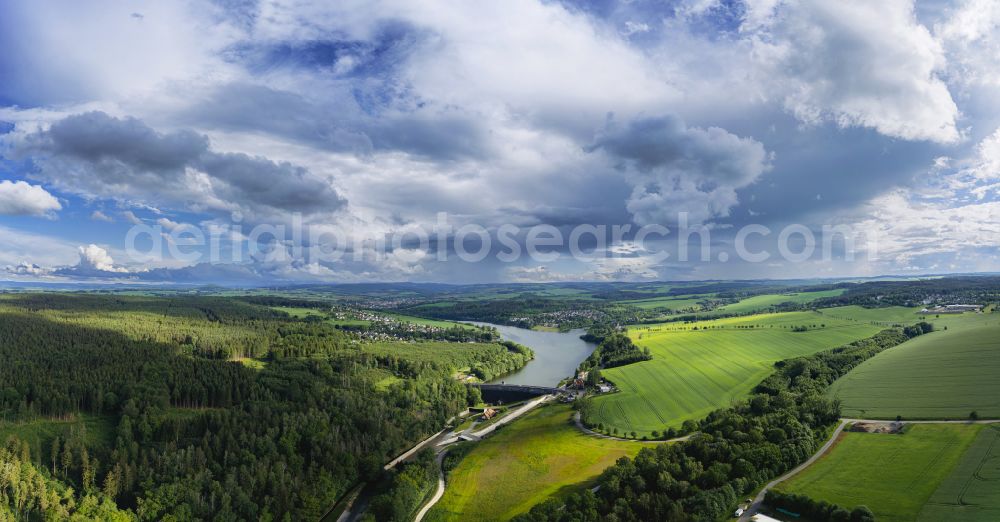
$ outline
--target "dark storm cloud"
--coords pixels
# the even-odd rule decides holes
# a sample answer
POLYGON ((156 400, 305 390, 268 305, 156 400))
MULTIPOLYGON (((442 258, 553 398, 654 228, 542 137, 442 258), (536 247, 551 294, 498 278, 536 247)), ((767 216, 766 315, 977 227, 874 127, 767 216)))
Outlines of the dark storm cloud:
POLYGON ((160 133, 136 118, 116 118, 101 112, 90 112, 67 117, 53 124, 50 129, 27 136, 20 153, 31 154, 39 169, 37 174, 61 186, 108 197, 136 197, 157 204, 163 199, 184 200, 199 205, 211 206, 216 198, 236 206, 249 206, 251 211, 266 207, 277 210, 306 212, 335 211, 347 203, 327 182, 301 167, 285 162, 274 162, 265 157, 211 151, 207 136, 185 130, 160 133), (191 178, 189 169, 208 176, 208 185, 191 178))
POLYGON ((700 129, 687 127, 681 119, 672 115, 636 119, 623 126, 610 126, 597 137, 594 143, 588 150, 602 149, 626 163, 630 163, 643 173, 659 168, 699 175, 707 179, 720 182, 731 181, 742 181, 756 177, 763 169, 763 148, 753 140, 743 139, 719 128, 700 129))
POLYGON ((768 156, 763 146, 754 139, 740 137, 718 127, 688 127, 677 115, 637 118, 622 126, 611 120, 597 136, 588 151, 604 150, 625 176, 634 189, 627 205, 636 222, 644 224, 677 222, 679 212, 687 212, 694 223, 726 215, 738 202, 735 190, 750 185, 768 166, 768 156))
POLYGON ((335 210, 347 203, 329 185, 326 181, 311 175, 307 169, 285 162, 275 162, 262 157, 253 157, 239 153, 209 153, 201 157, 195 164, 198 169, 204 171, 214 178, 225 182, 225 186, 216 191, 231 201, 250 201, 265 204, 273 208, 306 213, 335 210))
POLYGON ((208 137, 189 131, 180 131, 162 134, 157 132, 138 119, 132 118, 117 119, 102 112, 90 112, 69 116, 53 124, 48 132, 36 137, 40 143, 38 147, 56 154, 72 156, 89 162, 118 161, 136 169, 154 171, 171 171, 181 169, 209 150, 208 137))
POLYGON ((622 223, 628 217, 619 212, 614 212, 607 208, 598 206, 590 207, 572 207, 545 205, 539 205, 528 208, 502 207, 497 211, 509 217, 511 222, 521 226, 530 226, 542 224, 552 225, 558 227, 572 226, 580 224, 605 224, 622 223))
POLYGON ((767 146, 776 156, 772 169, 762 175, 758 182, 739 191, 740 203, 726 222, 740 225, 753 222, 766 224, 820 219, 826 221, 849 216, 874 197, 900 186, 914 186, 929 175, 929 169, 935 158, 948 152, 946 147, 934 144, 910 142, 889 138, 868 129, 834 129, 827 127, 804 128, 790 123, 786 129, 779 128, 776 134, 765 136, 767 146))

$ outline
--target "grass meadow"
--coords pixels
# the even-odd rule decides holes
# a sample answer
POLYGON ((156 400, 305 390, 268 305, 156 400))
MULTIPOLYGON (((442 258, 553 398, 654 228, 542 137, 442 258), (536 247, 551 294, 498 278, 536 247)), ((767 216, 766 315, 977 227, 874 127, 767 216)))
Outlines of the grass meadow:
POLYGON ((591 485, 602 471, 622 456, 634 456, 645 444, 604 439, 583 434, 573 425, 571 409, 566 405, 555 404, 545 406, 502 428, 494 435, 477 443, 450 474, 444 496, 428 514, 427 521, 466 520, 505 520, 527 511, 536 504, 552 496, 565 495, 591 485))
POLYGON ((621 304, 625 304, 635 306, 641 309, 651 309, 664 308, 672 310, 683 310, 691 308, 700 309, 699 302, 712 297, 714 294, 671 297, 661 297, 621 301, 621 304))
POLYGON ((845 290, 843 289, 835 289, 831 290, 815 291, 784 294, 767 294, 755 296, 742 300, 738 302, 720 307, 718 311, 726 313, 744 313, 767 309, 769 307, 789 302, 799 304, 807 303, 822 298, 840 296, 845 290))
POLYGON ((832 449, 813 465, 777 487, 779 491, 803 494, 817 500, 825 500, 849 509, 859 505, 866 505, 873 511, 880 522, 910 522, 915 520, 927 501, 952 472, 984 426, 963 424, 912 424, 901 434, 843 433, 832 449))

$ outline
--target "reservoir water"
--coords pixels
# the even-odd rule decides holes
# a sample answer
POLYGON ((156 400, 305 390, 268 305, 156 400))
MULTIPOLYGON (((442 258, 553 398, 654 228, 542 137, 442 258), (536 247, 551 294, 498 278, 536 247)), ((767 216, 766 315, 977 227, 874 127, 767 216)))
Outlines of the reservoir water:
POLYGON ((535 358, 518 371, 490 381, 492 383, 499 383, 542 386, 555 386, 564 378, 572 376, 579 364, 595 350, 596 344, 586 342, 579 338, 586 331, 579 329, 563 332, 538 331, 510 326, 477 322, 476 324, 495 327, 504 339, 527 346, 534 351, 535 358))

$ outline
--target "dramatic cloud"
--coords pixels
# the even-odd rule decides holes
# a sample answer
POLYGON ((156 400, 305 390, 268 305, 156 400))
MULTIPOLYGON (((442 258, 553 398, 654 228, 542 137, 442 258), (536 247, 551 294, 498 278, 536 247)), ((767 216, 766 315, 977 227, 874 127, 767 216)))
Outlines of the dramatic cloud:
POLYGON ((263 157, 236 153, 221 153, 210 150, 208 137, 187 130, 159 133, 136 118, 116 118, 102 112, 89 112, 67 117, 56 122, 47 130, 27 135, 16 149, 19 154, 31 157, 39 167, 37 175, 66 190, 93 196, 109 198, 133 198, 151 205, 159 205, 165 201, 202 210, 243 210, 264 216, 277 212, 335 212, 347 203, 328 182, 310 173, 307 169, 285 162, 275 162, 263 157))
POLYGON ((2 180, 0 184, 0 214, 7 215, 25 215, 53 217, 54 213, 62 208, 58 200, 43 188, 39 186, 31 185, 23 181, 16 181, 2 180))
MULTIPOLYGON (((1000 195, 1000 51, 1000 8, 986 0, 844 0, 703 0, 603 2, 516 0, 496 4, 386 0, 214 2, 201 0, 143 5, 114 1, 84 7, 69 0, 41 3, 13 0, 0 18, 0 95, 0 171, 10 182, 0 182, 0 238, 13 238, 0 260, 17 277, 74 277, 207 282, 426 280, 440 281, 618 279, 809 275, 819 268, 665 264, 645 254, 532 266, 438 262, 406 246, 379 253, 367 244, 357 247, 365 259, 316 262, 285 255, 232 259, 225 265, 200 264, 166 252, 152 267, 128 258, 123 231, 130 225, 159 226, 167 246, 180 246, 170 233, 191 227, 246 241, 249 233, 229 226, 287 225, 302 215, 307 225, 354 240, 379 241, 399 231, 433 228, 441 211, 453 225, 477 224, 494 233, 501 225, 675 225, 681 212, 712 230, 715 244, 730 245, 736 229, 745 224, 854 222, 885 232, 908 268, 938 264, 934 234, 972 235, 977 212, 989 212, 1000 195), (118 264, 92 250, 77 262, 79 244, 93 243, 118 264), (3 217, 9 214, 58 217, 56 221, 3 217), (923 225, 931 233, 908 243, 923 225), (924 220, 923 211, 952 221, 924 220)), ((311 252, 329 246, 321 239, 302 247, 311 252)), ((856 270, 896 270, 890 263, 856 270)), ((969 243, 988 250, 982 235, 969 243)))
MULTIPOLYGON (((917 23, 911 2, 906 0, 887 0, 875 2, 856 0, 832 2, 804 0, 789 0, 781 5, 756 37, 755 53, 774 92, 782 93, 787 110, 806 123, 832 121, 842 126, 870 127, 886 135, 911 140, 926 140, 947 143, 960 139, 956 123, 959 113, 946 85, 938 76, 947 63, 941 46, 927 28, 917 23)), ((758 11, 752 11, 755 25, 760 25, 758 11)))
POLYGON ((700 223, 710 218, 725 216, 737 202, 736 190, 754 182, 767 167, 767 154, 760 143, 750 138, 742 138, 717 127, 706 128, 688 127, 676 116, 637 119, 623 126, 611 122, 596 138, 590 150, 603 150, 615 161, 617 167, 625 172, 634 191, 626 206, 639 224, 676 223, 679 212, 687 212, 691 221, 700 223))

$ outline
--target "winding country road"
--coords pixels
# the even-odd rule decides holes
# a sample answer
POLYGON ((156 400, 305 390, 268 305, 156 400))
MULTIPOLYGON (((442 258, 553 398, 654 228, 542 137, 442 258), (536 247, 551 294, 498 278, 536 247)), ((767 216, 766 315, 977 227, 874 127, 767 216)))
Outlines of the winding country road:
POLYGON ((414 520, 414 522, 421 522, 424 517, 429 511, 444 495, 446 483, 444 479, 443 460, 448 451, 446 448, 437 455, 436 460, 439 470, 439 478, 436 491, 429 501, 425 505, 421 507, 414 520))
POLYGON ((842 419, 830 438, 816 453, 804 462, 795 468, 765 485, 754 499, 752 503, 739 518, 739 522, 749 522, 752 515, 758 512, 765 498, 767 491, 808 467, 821 457, 835 442, 847 424, 849 420, 842 419))

